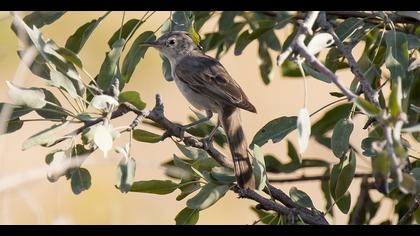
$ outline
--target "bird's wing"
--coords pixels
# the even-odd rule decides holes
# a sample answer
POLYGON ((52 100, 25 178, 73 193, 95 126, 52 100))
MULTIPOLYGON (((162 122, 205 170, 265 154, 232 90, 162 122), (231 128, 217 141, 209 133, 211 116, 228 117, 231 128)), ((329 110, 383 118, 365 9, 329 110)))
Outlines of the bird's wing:
POLYGON ((255 107, 251 104, 243 91, 237 83, 231 77, 222 65, 217 60, 205 55, 200 55, 196 56, 186 56, 176 65, 174 72, 177 77, 194 91, 201 94, 205 94, 212 99, 216 99, 223 104, 238 107, 252 112, 256 112, 255 107))

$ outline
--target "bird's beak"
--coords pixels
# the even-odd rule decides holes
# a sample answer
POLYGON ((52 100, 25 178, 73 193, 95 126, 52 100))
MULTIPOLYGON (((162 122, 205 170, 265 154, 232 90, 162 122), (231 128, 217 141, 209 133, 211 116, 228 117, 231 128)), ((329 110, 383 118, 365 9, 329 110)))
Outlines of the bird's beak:
POLYGON ((151 47, 159 49, 163 47, 163 45, 157 41, 152 41, 154 42, 147 42, 139 44, 140 47, 151 47))

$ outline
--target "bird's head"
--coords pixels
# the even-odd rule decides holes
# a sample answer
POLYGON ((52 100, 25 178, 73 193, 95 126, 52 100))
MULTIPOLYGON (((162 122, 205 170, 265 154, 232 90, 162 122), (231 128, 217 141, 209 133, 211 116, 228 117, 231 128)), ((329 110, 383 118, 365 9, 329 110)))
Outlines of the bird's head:
POLYGON ((163 35, 155 41, 141 44, 141 46, 146 46, 156 48, 160 53, 171 61, 175 60, 188 54, 194 50, 198 49, 197 45, 196 45, 188 32, 180 31, 173 31, 167 33, 163 35))

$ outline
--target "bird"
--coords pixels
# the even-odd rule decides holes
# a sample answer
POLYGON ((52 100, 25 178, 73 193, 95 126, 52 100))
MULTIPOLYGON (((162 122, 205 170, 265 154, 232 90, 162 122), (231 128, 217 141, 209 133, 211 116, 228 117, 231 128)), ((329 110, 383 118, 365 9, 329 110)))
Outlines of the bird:
POLYGON ((218 121, 216 127, 212 130, 207 138, 211 139, 221 124, 226 134, 230 150, 233 160, 235 176, 239 187, 243 189, 255 189, 255 177, 252 170, 251 160, 248 154, 247 144, 244 132, 241 123, 240 109, 255 113, 256 109, 239 85, 230 75, 222 64, 216 59, 205 54, 199 45, 194 42, 190 33, 183 31, 172 31, 162 35, 155 41, 143 43, 142 46, 146 46, 154 48, 158 50, 160 54, 167 58, 170 63, 171 69, 171 74, 178 88, 189 103, 196 109, 207 112, 205 117, 182 127, 184 130, 195 125, 205 122, 211 119, 214 113, 218 113, 218 121))

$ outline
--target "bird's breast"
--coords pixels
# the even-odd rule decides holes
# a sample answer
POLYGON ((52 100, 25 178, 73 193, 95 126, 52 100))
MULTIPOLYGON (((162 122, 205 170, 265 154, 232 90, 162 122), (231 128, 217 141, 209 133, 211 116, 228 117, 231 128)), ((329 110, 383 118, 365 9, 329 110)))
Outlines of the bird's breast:
MULTIPOLYGON (((180 91, 190 104, 194 106, 196 109, 203 110, 210 110, 215 113, 218 113, 219 107, 219 105, 212 99, 203 94, 198 91, 194 91, 191 87, 175 76, 174 75, 174 79, 177 86, 180 91)), ((199 88, 196 89, 199 90, 199 88)))

